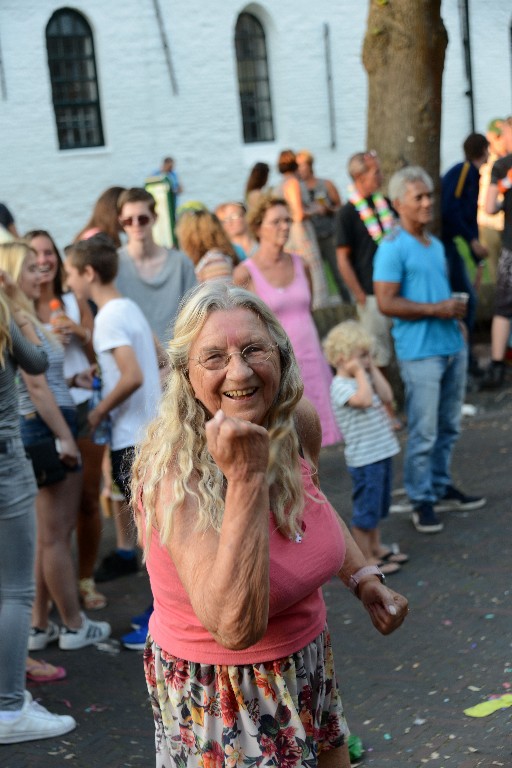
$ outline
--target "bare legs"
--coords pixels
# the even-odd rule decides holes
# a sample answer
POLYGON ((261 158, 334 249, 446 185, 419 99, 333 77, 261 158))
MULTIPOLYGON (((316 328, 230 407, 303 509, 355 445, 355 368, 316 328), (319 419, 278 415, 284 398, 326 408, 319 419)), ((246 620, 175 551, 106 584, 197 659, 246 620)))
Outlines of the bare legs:
POLYGON ((32 615, 32 625, 44 629, 48 624, 49 600, 53 600, 59 612, 62 622, 71 629, 79 629, 82 624, 71 545, 72 535, 76 525, 82 480, 82 472, 70 472, 63 481, 50 486, 40 488, 36 501, 37 522, 36 575, 36 594, 32 615))
POLYGON ((83 463, 83 483, 78 514, 77 531, 79 578, 92 578, 98 555, 101 537, 102 522, 101 521, 99 500, 103 453, 105 446, 97 445, 87 438, 77 440, 80 450, 83 463))
POLYGON ((511 324, 509 319, 503 316, 495 315, 492 320, 491 333, 491 356, 493 361, 503 361, 504 359, 510 333, 511 324))
POLYGON ((350 768, 350 760, 348 746, 346 743, 342 747, 326 751, 320 752, 318 759, 318 768, 350 768))
POLYGON ((367 560, 372 564, 376 563, 380 558, 382 554, 382 547, 380 537, 380 531, 378 527, 371 530, 366 530, 352 526, 351 531, 352 535, 358 546, 367 560))

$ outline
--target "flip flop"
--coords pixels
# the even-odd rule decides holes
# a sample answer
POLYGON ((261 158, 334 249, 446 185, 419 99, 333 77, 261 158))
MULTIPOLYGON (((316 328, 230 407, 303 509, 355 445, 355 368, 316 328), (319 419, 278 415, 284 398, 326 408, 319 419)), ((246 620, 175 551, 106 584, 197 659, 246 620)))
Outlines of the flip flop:
POLYGON ((64 679, 67 675, 65 668, 59 666, 55 666, 43 660, 37 660, 27 657, 26 662, 26 676, 29 681, 39 683, 44 683, 56 681, 64 679))
POLYGON ((384 554, 378 555, 380 562, 385 563, 397 563, 402 565, 408 562, 410 558, 409 555, 390 549, 384 554))
POLYGON ((392 562, 385 562, 381 560, 377 562, 377 566, 385 576, 391 575, 400 571, 402 566, 398 563, 392 562))

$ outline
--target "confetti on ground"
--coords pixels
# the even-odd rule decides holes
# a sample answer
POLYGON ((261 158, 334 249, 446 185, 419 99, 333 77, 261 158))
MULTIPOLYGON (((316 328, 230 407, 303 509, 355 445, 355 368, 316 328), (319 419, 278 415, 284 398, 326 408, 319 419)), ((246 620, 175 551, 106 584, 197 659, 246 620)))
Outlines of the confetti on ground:
POLYGON ((497 698, 493 698, 464 710, 464 714, 471 717, 485 717, 499 710, 512 706, 512 694, 505 694, 497 698))

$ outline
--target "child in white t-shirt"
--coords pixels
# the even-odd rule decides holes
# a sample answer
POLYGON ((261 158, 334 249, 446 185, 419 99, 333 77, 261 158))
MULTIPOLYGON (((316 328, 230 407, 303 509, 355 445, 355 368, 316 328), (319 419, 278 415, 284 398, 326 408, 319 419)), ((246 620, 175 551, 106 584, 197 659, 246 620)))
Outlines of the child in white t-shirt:
POLYGON ((350 320, 339 324, 330 331, 323 343, 324 351, 328 361, 337 371, 331 385, 331 403, 337 423, 344 437, 346 463, 353 482, 353 503, 352 534, 363 553, 371 563, 377 563, 384 574, 395 573, 409 559, 407 555, 385 548, 380 542, 379 522, 388 515, 391 498, 392 476, 392 458, 400 449, 385 406, 391 403, 393 395, 390 385, 374 362, 371 355, 373 340, 360 323, 350 320))
MULTIPOLYGON (((104 418, 109 417, 112 425, 111 458, 113 480, 123 492, 125 499, 129 498, 130 471, 135 443, 143 428, 155 415, 161 392, 156 346, 149 323, 136 303, 120 295, 115 285, 118 263, 118 254, 110 238, 101 233, 70 247, 65 264, 68 286, 78 298, 90 299, 99 307, 94 323, 93 344, 102 376, 102 400, 89 414, 89 425, 93 431, 104 418)), ((117 550, 106 557, 100 567, 97 579, 104 582, 104 571, 110 571, 116 575, 132 573, 137 570, 136 550, 133 540, 129 506, 125 504, 115 519, 116 527, 117 550)))

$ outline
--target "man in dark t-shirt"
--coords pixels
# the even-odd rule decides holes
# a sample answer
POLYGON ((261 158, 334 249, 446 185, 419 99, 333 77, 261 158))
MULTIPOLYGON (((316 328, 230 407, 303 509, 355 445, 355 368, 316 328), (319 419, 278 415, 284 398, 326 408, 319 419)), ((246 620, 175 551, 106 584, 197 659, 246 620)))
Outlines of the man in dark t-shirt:
POLYGON ((378 310, 373 289, 373 259, 379 243, 385 234, 393 228, 395 221, 395 214, 389 201, 378 191, 382 181, 379 161, 375 152, 360 152, 351 157, 348 164, 348 171, 353 181, 348 202, 336 212, 336 251, 338 268, 355 301, 359 320, 376 341, 375 359, 378 366, 385 369, 391 362, 393 351, 390 331, 391 321, 378 310))
POLYGON ((486 203, 486 213, 493 214, 500 210, 504 210, 504 227, 502 239, 502 247, 498 263, 494 312, 491 330, 491 363, 484 376, 481 387, 488 389, 494 389, 503 385, 505 377, 505 355, 510 334, 510 327, 512 316, 512 116, 503 121, 502 136, 507 154, 496 161, 491 171, 491 181, 488 189, 486 203))

